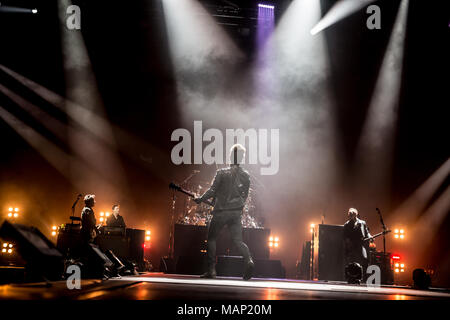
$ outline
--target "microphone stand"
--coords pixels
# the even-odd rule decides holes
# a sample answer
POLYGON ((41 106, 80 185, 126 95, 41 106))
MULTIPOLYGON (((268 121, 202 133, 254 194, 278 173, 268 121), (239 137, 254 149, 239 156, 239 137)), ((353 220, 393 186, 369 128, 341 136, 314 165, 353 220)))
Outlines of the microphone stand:
POLYGON ((380 218, 380 221, 382 225, 383 231, 383 252, 385 257, 386 251, 386 236, 385 238, 387 228, 386 227, 384 223, 383 218, 381 212, 379 208, 376 208, 376 210, 380 218))
POLYGON ((172 207, 170 227, 169 234, 169 258, 173 258, 173 252, 174 232, 174 224, 176 205, 176 196, 175 191, 173 191, 172 196, 172 207))
MULTIPOLYGON (((77 197, 77 198, 73 204, 71 208, 72 213, 72 217, 76 216, 75 215, 75 208, 79 200, 82 196, 80 193, 77 197)), ((73 220, 72 221, 73 223, 73 220)))

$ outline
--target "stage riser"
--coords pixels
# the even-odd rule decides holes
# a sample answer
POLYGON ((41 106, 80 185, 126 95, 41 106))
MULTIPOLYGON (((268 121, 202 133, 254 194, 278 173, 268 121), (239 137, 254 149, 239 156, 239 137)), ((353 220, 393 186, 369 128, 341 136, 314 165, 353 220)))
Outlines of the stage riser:
MULTIPOLYGON (((201 255, 197 256, 180 256, 176 264, 176 274, 184 274, 199 275, 203 273, 207 270, 207 260, 206 255, 201 255)), ((218 276, 237 277, 242 277, 244 268, 244 262, 242 257, 224 256, 218 256, 217 259, 216 270, 218 276)), ((285 273, 280 260, 263 260, 255 259, 254 261, 255 265, 253 277, 260 278, 285 278, 285 273)))
MULTIPOLYGON (((208 228, 204 226, 187 225, 175 224, 174 241, 174 257, 176 258, 182 256, 196 256, 203 252, 205 252, 207 248, 207 242, 208 228)), ((270 250, 268 245, 268 241, 270 234, 270 229, 262 229, 244 228, 242 233, 243 241, 247 244, 254 259, 270 259, 270 250)), ((216 255, 224 255, 235 256, 240 255, 240 253, 233 243, 229 232, 226 226, 220 234, 216 242, 217 244, 216 255)))

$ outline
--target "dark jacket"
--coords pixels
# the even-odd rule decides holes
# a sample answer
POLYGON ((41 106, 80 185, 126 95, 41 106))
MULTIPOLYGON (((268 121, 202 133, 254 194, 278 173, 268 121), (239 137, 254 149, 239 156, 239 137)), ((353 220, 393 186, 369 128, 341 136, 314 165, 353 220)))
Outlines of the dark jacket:
POLYGON ((368 241, 365 242, 362 240, 371 236, 369 230, 365 221, 357 218, 356 223, 349 219, 344 225, 344 241, 345 255, 347 259, 354 260, 350 262, 356 262, 361 263, 368 259, 368 241))
POLYGON ((113 215, 115 214, 111 214, 107 219, 106 221, 106 225, 109 227, 126 227, 123 217, 120 215, 117 216, 117 218, 113 215))
POLYGON ((92 231, 95 229, 96 223, 95 215, 93 209, 89 207, 84 207, 81 214, 81 233, 83 237, 84 240, 87 241, 92 240, 92 231))
POLYGON ((202 201, 213 198, 214 208, 214 212, 229 210, 242 210, 244 206, 248 196, 250 185, 250 176, 248 172, 239 166, 235 167, 230 167, 217 170, 215 177, 211 186, 200 198, 202 201))

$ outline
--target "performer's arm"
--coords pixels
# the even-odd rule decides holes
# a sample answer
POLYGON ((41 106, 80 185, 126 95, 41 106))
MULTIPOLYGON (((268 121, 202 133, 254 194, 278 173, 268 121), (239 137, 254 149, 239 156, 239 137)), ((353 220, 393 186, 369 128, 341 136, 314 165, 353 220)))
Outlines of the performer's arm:
MULTIPOLYGON (((367 223, 365 223, 364 226, 365 228, 366 238, 371 238, 372 236, 370 233, 369 229, 367 225, 367 223)), ((369 240, 372 242, 375 240, 373 239, 369 240)))
POLYGON ((246 201, 249 193, 250 185, 250 178, 247 178, 243 184, 243 187, 241 192, 241 196, 243 200, 243 204, 246 201))
POLYGON ((372 234, 371 236, 370 231, 368 227, 367 226, 366 224, 367 231, 368 237, 372 237, 372 234))
POLYGON ((201 196, 195 199, 196 202, 199 203, 206 200, 216 196, 216 193, 219 186, 220 185, 221 177, 220 171, 217 171, 212 184, 210 188, 201 196))

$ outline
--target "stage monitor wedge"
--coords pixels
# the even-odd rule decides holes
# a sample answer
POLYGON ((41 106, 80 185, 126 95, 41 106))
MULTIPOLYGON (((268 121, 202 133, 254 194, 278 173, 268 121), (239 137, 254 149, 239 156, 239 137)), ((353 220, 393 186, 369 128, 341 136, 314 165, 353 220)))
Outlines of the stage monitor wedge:
POLYGON ((34 280, 41 281, 45 279, 50 280, 60 280, 64 271, 64 257, 54 244, 43 235, 37 228, 23 225, 10 223, 9 221, 5 221, 0 228, 0 237, 15 244, 15 247, 21 256, 26 262, 27 278, 30 278, 34 280))

